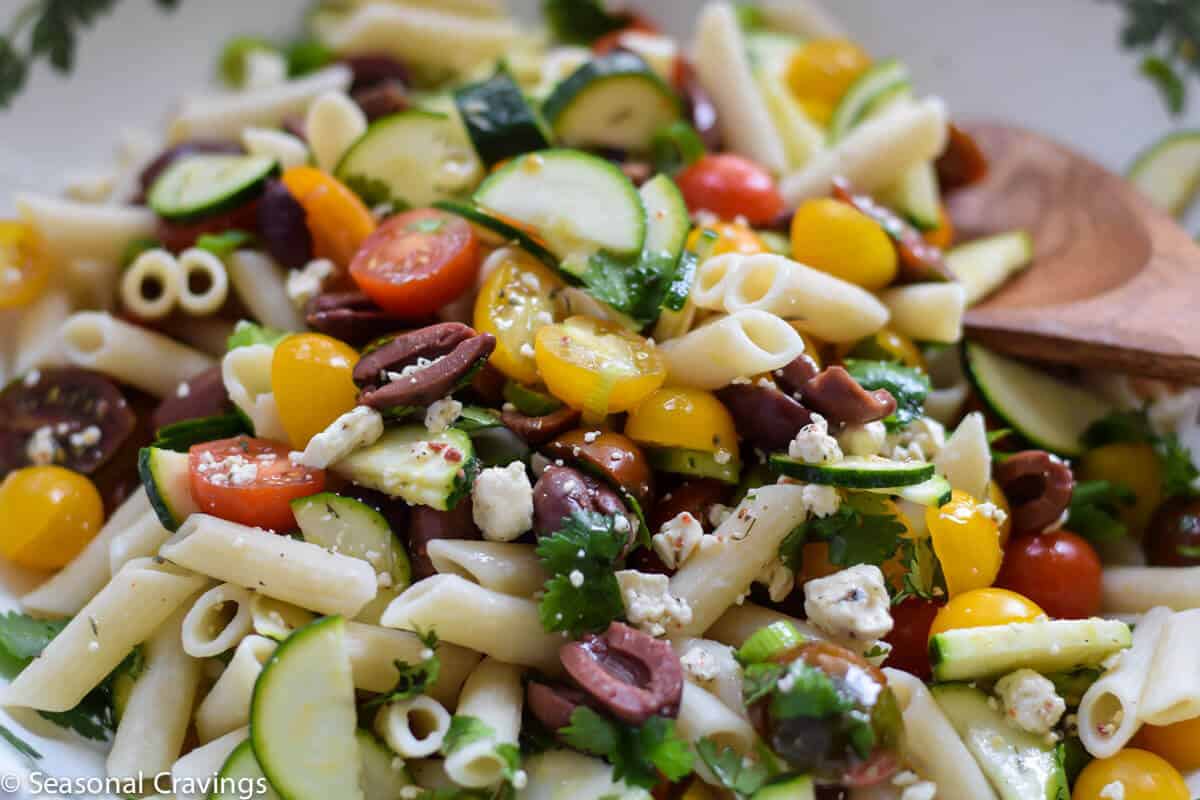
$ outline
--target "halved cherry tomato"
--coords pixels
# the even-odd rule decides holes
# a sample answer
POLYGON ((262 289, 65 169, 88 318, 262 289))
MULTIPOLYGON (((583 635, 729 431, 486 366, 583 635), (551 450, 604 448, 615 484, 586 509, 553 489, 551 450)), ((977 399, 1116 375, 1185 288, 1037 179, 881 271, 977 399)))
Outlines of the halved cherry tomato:
POLYGON ((383 308, 395 314, 416 318, 431 314, 467 291, 473 283, 479 266, 480 252, 478 237, 471 225, 462 218, 436 209, 419 209, 390 217, 366 239, 350 265, 350 274, 361 289, 383 308))
POLYGON ((710 252, 710 257, 730 252, 748 254, 766 253, 770 250, 757 233, 747 226, 732 222, 717 221, 692 230, 686 241, 687 248, 694 250, 697 246, 704 229, 712 230, 718 237, 710 252))
POLYGON ((58 569, 73 560, 99 531, 103 523, 103 504, 97 487, 86 476, 59 466, 33 466, 12 471, 0 484, 0 556, 16 565, 38 569, 58 569))
POLYGON ((482 333, 491 333, 496 337, 497 343, 489 362, 508 377, 521 383, 536 384, 540 381, 533 347, 536 332, 542 327, 557 321, 557 307, 553 296, 566 285, 557 275, 523 250, 508 248, 502 261, 484 280, 475 301, 473 320, 475 329, 482 333))
POLYGON ((357 351, 339 340, 321 334, 303 333, 287 337, 276 346, 272 360, 271 385, 283 427, 293 447, 303 449, 311 438, 322 431, 343 414, 353 409, 356 404, 358 389, 351 376, 359 357, 357 351))
POLYGON ((657 24, 637 12, 626 12, 627 24, 621 28, 599 37, 591 45, 593 52, 598 55, 602 55, 611 51, 619 46, 621 37, 626 33, 633 32, 652 34, 658 34, 661 29, 657 24))
POLYGON ((292 530, 297 526, 290 506, 290 501, 324 491, 326 471, 294 464, 289 460, 289 447, 271 441, 242 436, 192 446, 189 452, 190 487, 193 499, 204 512, 227 520, 280 532, 292 530))
POLYGON ((960 593, 991 586, 1000 568, 1003 555, 999 540, 999 524, 981 511, 979 501, 962 491, 954 489, 951 501, 939 508, 931 507, 926 508, 926 522, 930 532, 934 549, 942 566, 949 594, 952 599, 960 593))
POLYGON ((1045 616, 1045 612, 1028 598, 1009 590, 996 588, 984 588, 966 592, 950 600, 937 614, 930 629, 930 636, 952 629, 983 627, 1029 621, 1045 616))
POLYGON ((625 434, 640 444, 659 447, 672 447, 711 452, 723 451, 737 458, 737 436, 732 415, 712 393, 697 389, 678 387, 668 387, 656 390, 630 412, 625 427, 625 434))
POLYGON ((306 222, 313 240, 314 254, 319 258, 328 258, 340 267, 347 267, 364 241, 376 229, 376 222, 370 211, 353 191, 336 179, 321 170, 307 166, 296 166, 285 170, 281 176, 282 182, 305 210, 306 222))
POLYGON ((892 607, 893 629, 883 640, 893 647, 886 661, 886 666, 904 670, 925 680, 931 677, 931 666, 928 654, 928 641, 933 622, 943 603, 918 597, 910 597, 892 607))
POLYGON ((705 155, 676 175, 676 181, 690 211, 708 210, 724 220, 733 220, 740 216, 744 217, 750 225, 765 225, 775 220, 784 209, 784 202, 770 173, 756 163, 738 155, 726 153, 705 155))
POLYGON ((541 376, 550 392, 571 407, 584 410, 589 417, 601 418, 609 414, 629 410, 662 385, 666 377, 665 365, 652 344, 642 337, 628 331, 616 324, 576 315, 559 324, 544 326, 538 330, 535 343, 535 359, 541 376))
POLYGON ((0 220, 0 309, 28 306, 40 296, 48 281, 49 274, 48 261, 39 236, 31 226, 25 223, 11 220, 0 220))
POLYGON ((1094 548, 1084 539, 1070 532, 1061 530, 1049 533, 1020 536, 1009 543, 1001 569, 996 579, 996 585, 1020 593, 1038 604, 1052 617, 1066 619, 1091 617, 1099 612, 1101 597, 1101 562, 1094 548))

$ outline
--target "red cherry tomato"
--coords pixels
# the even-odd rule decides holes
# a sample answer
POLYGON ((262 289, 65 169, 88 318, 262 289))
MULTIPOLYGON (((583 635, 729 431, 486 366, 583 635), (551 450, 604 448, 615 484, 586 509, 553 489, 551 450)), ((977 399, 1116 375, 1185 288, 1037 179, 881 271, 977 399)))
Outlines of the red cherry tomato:
POLYGON ((479 241, 471 225, 460 217, 434 209, 418 209, 389 218, 367 237, 350 264, 350 274, 361 290, 386 311, 407 317, 421 317, 431 314, 466 292, 474 282, 480 258, 479 241))
POLYGON ((660 34, 660 27, 648 18, 636 12, 629 12, 625 15, 628 19, 626 26, 599 37, 592 44, 592 49, 595 54, 602 55, 620 46, 620 37, 627 32, 635 32, 649 34, 660 34))
POLYGON ((784 209, 784 202, 770 173, 756 163, 735 154, 705 155, 675 176, 690 211, 708 210, 724 220, 732 220, 741 215, 752 225, 765 225, 774 221, 784 209))
POLYGON ((1025 595, 1053 618, 1085 618, 1099 612, 1101 596, 1101 562, 1093 547, 1084 539, 1073 533, 1061 531, 1018 537, 1009 543, 995 585, 1025 595))
POLYGON ((892 649, 884 665, 908 672, 924 680, 930 680, 932 673, 928 653, 928 640, 933 620, 944 603, 911 596, 892 608, 893 628, 884 641, 891 645, 892 649))
POLYGON ((290 501, 324 491, 325 471, 292 464, 287 446, 267 440, 239 436, 192 446, 189 453, 190 489, 193 498, 204 512, 231 521, 281 532, 293 530, 296 524, 290 505, 290 501))

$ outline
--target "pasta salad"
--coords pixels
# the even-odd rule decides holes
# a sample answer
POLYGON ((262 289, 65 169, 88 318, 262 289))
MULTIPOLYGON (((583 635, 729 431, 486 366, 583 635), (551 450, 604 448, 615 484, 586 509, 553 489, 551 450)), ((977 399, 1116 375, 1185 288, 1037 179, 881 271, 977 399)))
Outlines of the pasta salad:
POLYGON ((223 90, 185 96, 162 133, 129 140, 111 170, 71 180, 65 195, 18 195, 19 219, 0 221, 0 557, 39 579, 0 620, 0 705, 52 724, 0 735, 34 765, 41 734, 105 741, 111 795, 302 800, 513 799, 1189 800, 1185 774, 1200 769, 1199 391, 1121 376, 1050 373, 963 339, 963 314, 1031 262, 1035 243, 1020 229, 972 240, 955 232, 947 198, 987 179, 987 157, 939 98, 922 95, 902 61, 869 55, 823 10, 806 2, 708 3, 687 43, 663 35, 651 19, 586 0, 545 0, 543 26, 522 28, 494 0, 322 2, 307 18, 309 39, 286 44, 239 36, 220 55, 223 90))

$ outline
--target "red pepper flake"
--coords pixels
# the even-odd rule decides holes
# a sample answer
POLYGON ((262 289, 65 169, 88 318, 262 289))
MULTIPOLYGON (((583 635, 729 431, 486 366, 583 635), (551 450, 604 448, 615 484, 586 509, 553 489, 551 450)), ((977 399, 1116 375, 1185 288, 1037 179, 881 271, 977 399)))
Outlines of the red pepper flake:
POLYGON ((462 461, 463 457, 462 452, 454 448, 448 448, 443 455, 444 460, 450 463, 457 463, 462 461))

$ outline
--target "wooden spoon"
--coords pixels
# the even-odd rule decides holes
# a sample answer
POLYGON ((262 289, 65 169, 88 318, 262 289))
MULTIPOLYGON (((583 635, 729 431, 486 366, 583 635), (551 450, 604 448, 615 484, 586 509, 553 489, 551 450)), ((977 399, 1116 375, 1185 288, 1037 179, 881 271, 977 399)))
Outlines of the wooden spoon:
POLYGON ((1035 251, 1032 265, 965 316, 966 335, 998 351, 1034 360, 1200 383, 1200 246, 1165 213, 1155 208, 1135 187, 1090 160, 1041 135, 1000 123, 983 122, 962 126, 973 135, 992 163, 986 181, 951 195, 948 202, 951 218, 964 239, 1022 228, 1032 235, 1035 251))

